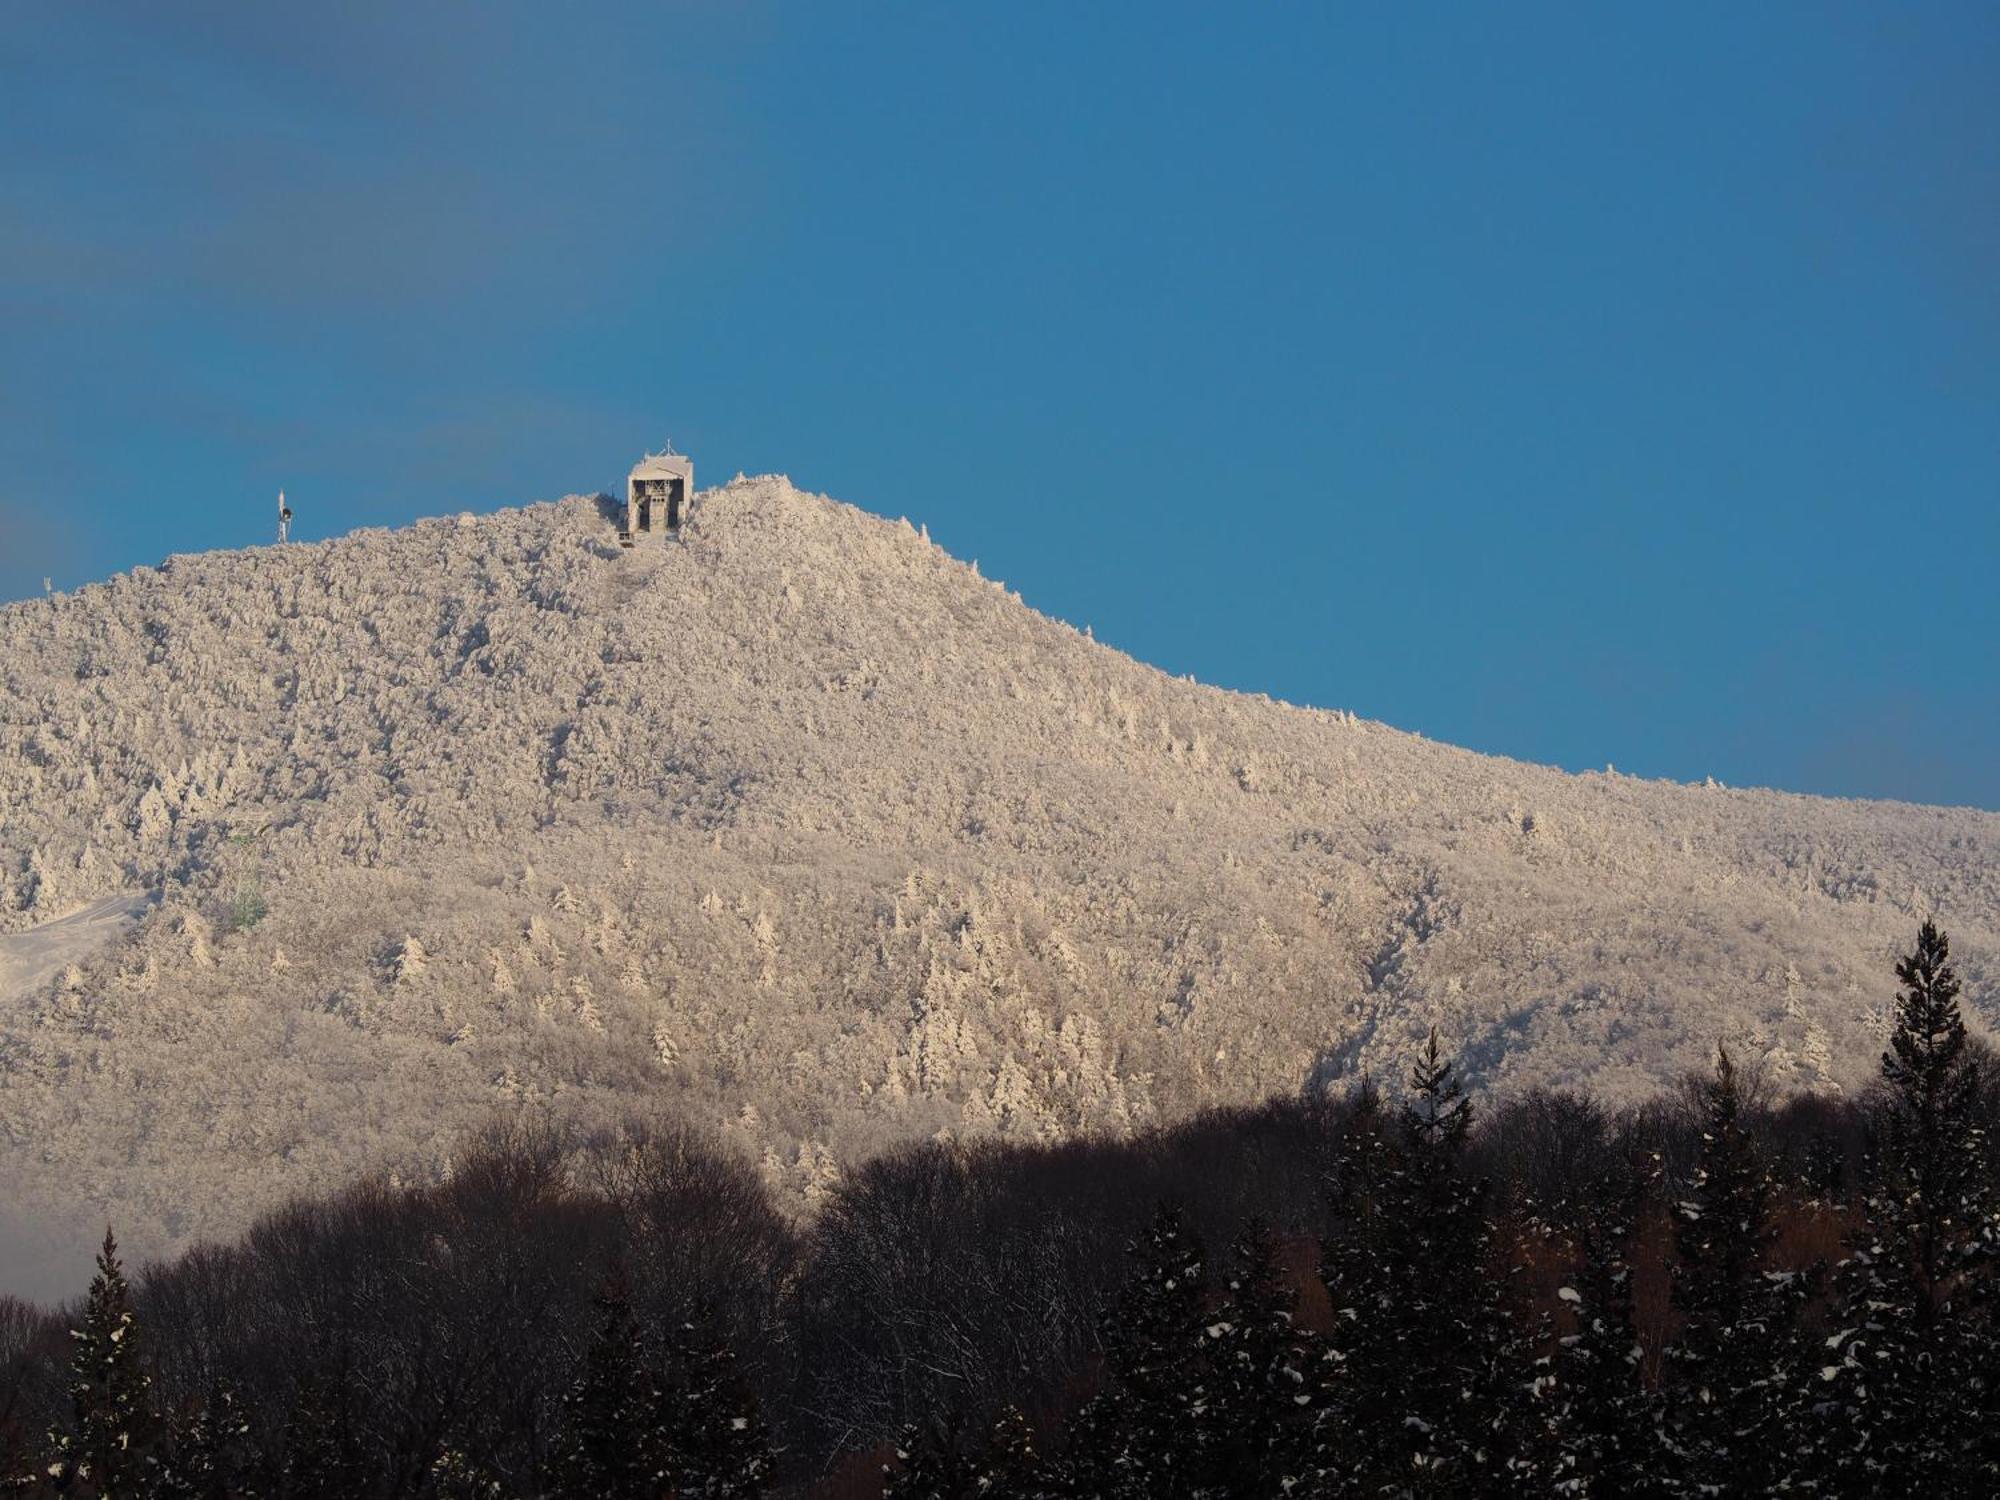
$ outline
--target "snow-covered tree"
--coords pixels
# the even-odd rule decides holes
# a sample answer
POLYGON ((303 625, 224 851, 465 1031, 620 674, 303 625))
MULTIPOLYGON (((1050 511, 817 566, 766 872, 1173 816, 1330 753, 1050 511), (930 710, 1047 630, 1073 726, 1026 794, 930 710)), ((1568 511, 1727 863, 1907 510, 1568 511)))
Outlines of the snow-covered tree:
POLYGON ((1696 1166, 1685 1195, 1673 1205, 1674 1240, 1673 1301, 1684 1322, 1667 1354, 1667 1448, 1679 1488, 1689 1494, 1715 1493, 1718 1486, 1768 1484, 1783 1450, 1776 1431, 1786 1409, 1792 1315, 1796 1311, 1793 1276, 1766 1266, 1775 1231, 1772 1221, 1773 1184, 1750 1128, 1742 1081, 1726 1048, 1718 1048, 1714 1072, 1693 1086, 1700 1133, 1696 1166))
POLYGON ((1958 999, 1961 985, 1950 963, 1949 940, 1930 920, 1921 926, 1915 949, 1896 964, 1901 984, 1890 1048, 1882 1057, 1882 1074, 1888 1097, 1884 1120, 1887 1190, 1895 1195, 1895 1230, 1901 1257, 1908 1262, 1926 1315, 1935 1314, 1946 1294, 1945 1282, 1962 1267, 1964 1253, 1991 1206, 1986 1135, 1980 1113, 1982 1071, 1977 1055, 1970 1050, 1958 999))
POLYGON ((1032 1428, 1022 1410, 1010 1403, 1001 1409, 973 1471, 968 1492, 979 1500, 1049 1500, 1060 1493, 1059 1478, 1044 1462, 1038 1450, 1032 1428))
POLYGON ((661 1393, 651 1373, 647 1348, 631 1309, 621 1273, 613 1271, 594 1301, 600 1319, 579 1371, 563 1399, 563 1432, 556 1462, 557 1491, 567 1497, 638 1494, 666 1488, 669 1459, 667 1437, 662 1430, 661 1393))
POLYGON ((73 1428, 57 1435, 47 1473, 58 1493, 116 1500, 145 1495, 160 1476, 158 1424, 130 1292, 112 1231, 107 1228, 87 1297, 81 1326, 71 1330, 72 1356, 70 1392, 73 1428))
POLYGON ((769 1437, 754 1394, 742 1377, 728 1341, 688 1323, 677 1330, 669 1341, 666 1398, 669 1423, 665 1436, 673 1490, 679 1500, 743 1500, 766 1493, 773 1461, 769 1437))
POLYGON ((458 1446, 446 1445, 432 1463, 426 1482, 425 1500, 506 1500, 508 1490, 504 1483, 477 1460, 458 1446))
POLYGON ((1128 1248, 1134 1269, 1102 1327, 1108 1384, 1072 1424, 1070 1454, 1074 1484, 1083 1492, 1122 1498, 1198 1494, 1208 1457, 1210 1377, 1204 1309, 1206 1287, 1203 1248, 1177 1208, 1162 1203, 1145 1233, 1128 1248))
POLYGON ((956 1432, 951 1427, 932 1422, 907 1424, 896 1440, 892 1462, 884 1465, 883 1500, 965 1500, 971 1481, 971 1470, 959 1448, 956 1432))
POLYGON ((1660 1476, 1659 1404, 1643 1377, 1643 1352, 1634 1318, 1630 1246, 1646 1183, 1641 1173, 1618 1169, 1607 1175, 1577 1214, 1574 1232, 1579 1265, 1556 1295, 1567 1329, 1557 1332, 1527 1395, 1532 1400, 1537 1437, 1535 1467, 1550 1494, 1624 1500, 1665 1493, 1660 1476))
POLYGON ((163 1473, 157 1491, 160 1500, 255 1500, 269 1492, 262 1455, 258 1449, 249 1409, 230 1386, 217 1382, 186 1420, 173 1425, 164 1446, 163 1473))
POLYGON ((296 1387, 284 1427, 278 1493, 286 1500, 335 1500, 364 1491, 368 1482, 368 1464, 352 1412, 356 1375, 346 1351, 308 1351, 304 1371, 296 1387))
POLYGON ((1211 1395, 1206 1416, 1211 1437, 1207 1466, 1219 1486, 1239 1485, 1249 1492, 1277 1495, 1296 1485, 1310 1466, 1309 1440, 1321 1394, 1315 1341, 1294 1322, 1294 1293, 1285 1284, 1274 1237, 1266 1223, 1253 1218, 1233 1244, 1226 1296, 1207 1326, 1211 1395))
POLYGON ((1884 1052, 1872 1174, 1862 1205, 1866 1221, 1836 1273, 1838 1328, 1828 1337, 1807 1409, 1814 1420, 1812 1478, 1833 1487, 1889 1486, 1906 1493, 1992 1493, 2000 1474, 1982 1448, 2000 1364, 1992 1357, 1992 1324, 1974 1276, 1986 1268, 1993 1213, 1986 1136, 1980 1113, 1981 1066, 1970 1051, 1946 935, 1926 920, 1912 952, 1897 963, 1899 990, 1889 1051, 1884 1052))
POLYGON ((1323 1244, 1321 1270, 1335 1309, 1324 1414, 1318 1428, 1316 1464, 1336 1480, 1372 1490, 1432 1494, 1472 1488, 1503 1494, 1521 1473, 1514 1456, 1529 1443, 1506 1392, 1531 1380, 1525 1344, 1509 1334, 1506 1313, 1509 1290, 1487 1220, 1485 1186, 1469 1177, 1464 1157, 1472 1110, 1433 1031, 1411 1074, 1411 1091, 1392 1132, 1372 1088, 1356 1097, 1333 1183, 1334 1224, 1323 1244))

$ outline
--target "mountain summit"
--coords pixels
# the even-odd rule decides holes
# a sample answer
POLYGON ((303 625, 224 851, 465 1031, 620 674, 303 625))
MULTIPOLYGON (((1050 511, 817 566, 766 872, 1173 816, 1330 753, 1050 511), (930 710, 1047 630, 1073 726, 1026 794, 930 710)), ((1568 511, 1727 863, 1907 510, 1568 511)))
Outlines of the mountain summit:
POLYGON ((1727 1044, 1786 1090, 1851 1088, 1870 1072, 1891 998, 1890 959, 1926 914, 1950 928, 1972 1003, 1990 1017, 2000 935, 2000 815, 1566 774, 1446 747, 1341 712, 1303 709, 1171 678, 1032 610, 916 531, 764 477, 702 493, 676 540, 621 549, 611 510, 587 498, 299 544, 190 556, 0 612, 0 1186, 25 1218, 110 1217, 144 1251, 234 1229, 278 1198, 383 1165, 407 1175, 449 1172, 454 1144, 497 1111, 536 1107, 587 1123, 660 1108, 714 1127, 805 1201, 845 1162, 911 1137, 1108 1130, 1366 1073, 1400 1077, 1412 1044, 1434 1024, 1488 1089, 1586 1083, 1610 1100, 1643 1098, 1727 1044))

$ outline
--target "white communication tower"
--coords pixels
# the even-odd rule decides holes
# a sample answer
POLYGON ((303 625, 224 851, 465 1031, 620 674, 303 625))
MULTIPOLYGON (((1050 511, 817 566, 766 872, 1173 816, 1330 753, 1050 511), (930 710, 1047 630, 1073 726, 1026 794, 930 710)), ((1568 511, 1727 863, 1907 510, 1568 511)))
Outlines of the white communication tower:
POLYGON ((281 490, 278 497, 278 542, 282 545, 288 541, 289 527, 293 514, 286 501, 285 493, 281 490))

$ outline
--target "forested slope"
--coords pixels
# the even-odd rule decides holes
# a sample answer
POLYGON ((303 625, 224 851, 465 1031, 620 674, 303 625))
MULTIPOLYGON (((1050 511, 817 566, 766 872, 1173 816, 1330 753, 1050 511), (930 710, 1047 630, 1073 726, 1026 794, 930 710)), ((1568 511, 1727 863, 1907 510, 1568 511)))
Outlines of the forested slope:
POLYGON ((1951 927, 1973 1013, 1991 1018, 2000 905, 2000 816, 1563 773, 1444 747, 1340 711, 1308 710, 1173 679, 1038 614, 912 529, 762 477, 702 494, 680 542, 622 551, 599 501, 579 499, 308 544, 189 556, 0 614, 0 944, 21 950, 39 925, 127 891, 151 898, 137 923, 54 973, 0 963, 0 1187, 18 1218, 115 1216, 138 1253, 237 1227, 271 1201, 384 1163, 416 1181, 449 1172, 451 1143, 493 1112, 544 1107, 584 1124, 660 1110, 722 1132, 794 1203, 822 1191, 843 1161, 939 1132, 1041 1136, 1142 1124, 1398 1064, 1435 1023, 1479 1088, 1585 1084, 1609 1102, 1643 1098, 1726 1043, 1786 1090, 1851 1087, 1881 1050, 1887 962, 1921 915, 1951 927))

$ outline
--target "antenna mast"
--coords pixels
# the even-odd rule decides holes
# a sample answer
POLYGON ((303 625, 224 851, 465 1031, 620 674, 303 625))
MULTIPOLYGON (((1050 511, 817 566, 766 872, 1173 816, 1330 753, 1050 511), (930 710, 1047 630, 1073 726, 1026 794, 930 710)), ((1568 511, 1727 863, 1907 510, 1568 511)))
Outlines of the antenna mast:
POLYGON ((286 502, 285 493, 281 490, 278 497, 278 542, 282 545, 288 541, 289 527, 293 514, 286 502))

